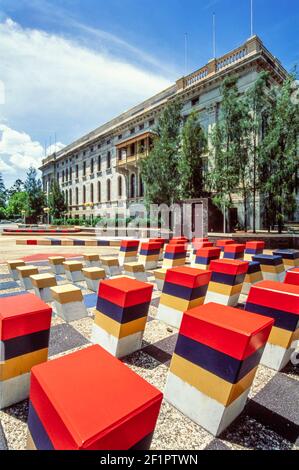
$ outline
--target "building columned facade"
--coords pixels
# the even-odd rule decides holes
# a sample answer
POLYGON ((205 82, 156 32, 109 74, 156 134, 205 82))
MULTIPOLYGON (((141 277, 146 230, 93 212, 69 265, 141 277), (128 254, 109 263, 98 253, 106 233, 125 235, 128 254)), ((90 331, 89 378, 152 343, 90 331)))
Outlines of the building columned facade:
MULTIPOLYGON (((243 45, 219 58, 213 59, 194 73, 179 79, 170 87, 115 118, 43 160, 41 168, 44 192, 49 193, 52 180, 57 179, 63 192, 68 209, 66 214, 71 217, 109 216, 117 205, 125 207, 132 203, 142 202, 144 195, 144 187, 140 174, 140 160, 148 155, 153 142, 153 130, 159 114, 168 101, 177 98, 183 103, 182 114, 186 117, 192 109, 198 110, 202 126, 208 132, 218 119, 221 97, 220 89, 223 79, 229 74, 236 74, 238 78, 238 86, 241 93, 254 83, 258 73, 264 70, 268 70, 273 83, 281 84, 287 73, 278 60, 265 47, 257 36, 252 36, 243 45)), ((242 220, 241 206, 237 202, 239 220, 242 220)))

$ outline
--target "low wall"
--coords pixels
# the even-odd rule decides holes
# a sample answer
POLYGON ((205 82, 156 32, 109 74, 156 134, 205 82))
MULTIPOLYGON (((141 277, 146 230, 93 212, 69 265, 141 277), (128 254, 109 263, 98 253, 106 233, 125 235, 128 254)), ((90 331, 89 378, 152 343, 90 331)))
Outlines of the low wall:
POLYGON ((229 238, 233 239, 237 243, 244 243, 247 241, 259 240, 265 242, 265 249, 288 248, 292 248, 299 249, 299 235, 287 234, 269 234, 263 233, 251 234, 232 233, 228 234, 214 233, 209 233, 208 236, 209 240, 213 242, 220 239, 224 239, 229 238))

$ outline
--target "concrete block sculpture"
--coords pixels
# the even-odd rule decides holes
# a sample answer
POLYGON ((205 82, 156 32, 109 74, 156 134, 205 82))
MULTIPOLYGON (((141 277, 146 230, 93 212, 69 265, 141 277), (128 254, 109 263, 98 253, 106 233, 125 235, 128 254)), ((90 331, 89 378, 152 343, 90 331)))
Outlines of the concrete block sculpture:
POLYGON ((60 275, 65 273, 65 269, 63 264, 65 261, 65 257, 61 256, 53 256, 48 258, 51 269, 54 274, 59 275, 60 275))
POLYGON ((239 415, 244 407, 262 354, 273 323, 272 319, 259 315, 250 316, 247 312, 241 312, 231 307, 210 303, 184 313, 174 353, 171 362, 165 390, 165 399, 189 418, 216 436, 226 429, 239 415))
POLYGON ((119 357, 128 355, 141 348, 142 340, 150 304, 153 287, 151 284, 145 283, 125 276, 121 276, 116 278, 102 281, 99 288, 96 308, 91 340, 101 346, 113 355, 119 357))
POLYGON ((224 251, 224 247, 229 244, 235 244, 235 241, 232 239, 221 239, 216 241, 216 247, 219 247, 221 250, 220 258, 221 257, 222 259, 224 251))
MULTIPOLYGON (((190 259, 192 265, 196 264, 195 263, 196 258, 196 254, 198 250, 204 248, 208 248, 213 247, 213 243, 208 241, 197 241, 202 239, 194 239, 194 240, 192 243, 192 249, 190 259)), ((203 238, 202 240, 204 240, 203 238)))
POLYGON ((218 247, 209 247, 205 248, 205 247, 197 250, 195 260, 193 266, 199 269, 208 270, 211 262, 213 260, 219 259, 221 251, 222 250, 218 247))
POLYGON ((53 299, 54 305, 54 309, 58 315, 67 322, 78 320, 87 316, 87 311, 85 306, 83 302, 83 297, 81 289, 71 284, 62 285, 51 287, 51 291, 53 299))
POLYGON ((243 259, 244 255, 245 248, 245 244, 229 244, 224 247, 223 258, 228 259, 243 259))
POLYGON ((88 267, 100 267, 101 265, 100 257, 98 253, 84 253, 83 256, 85 262, 85 266, 88 267))
POLYGON ((262 364, 275 370, 280 371, 289 361, 291 356, 294 351, 294 342, 299 339, 299 286, 266 280, 258 283, 251 287, 245 307, 246 311, 260 314, 273 319, 274 323, 263 355, 261 361, 262 364))
POLYGON ((186 251, 186 246, 183 242, 183 244, 167 244, 165 248, 164 257, 162 265, 163 268, 171 268, 184 265, 186 261, 187 249, 186 251))
POLYGON ((38 274, 38 268, 32 265, 27 265, 23 266, 18 266, 17 269, 19 275, 19 279, 22 287, 26 290, 30 290, 33 289, 32 280, 31 281, 31 276, 35 274, 38 274))
POLYGON ((154 271, 156 285, 157 285, 158 290, 162 291, 164 283, 167 270, 167 268, 161 268, 154 271))
POLYGON ((99 284, 106 276, 105 270, 103 268, 95 267, 89 267, 87 268, 83 268, 82 271, 84 278, 88 288, 89 289, 97 293, 98 291, 99 284))
POLYGON ((121 266, 125 263, 130 262, 136 262, 137 260, 137 254, 139 246, 139 240, 122 240, 121 243, 119 254, 119 263, 121 266))
POLYGON ((287 270, 290 268, 295 267, 299 267, 299 252, 298 250, 290 249, 279 249, 274 251, 273 250, 273 255, 281 256, 283 261, 284 269, 287 270))
POLYGON ((139 255, 138 262, 143 264, 145 269, 145 270, 149 270, 157 268, 160 252, 161 246, 160 242, 147 242, 141 244, 139 255))
POLYGON ((243 284, 241 293, 247 296, 252 285, 263 280, 262 271, 261 273, 260 263, 255 261, 250 261, 249 263, 247 272, 245 276, 243 284))
POLYGON ((138 262, 131 262, 127 263, 127 262, 123 265, 124 273, 126 276, 135 278, 135 279, 143 282, 147 282, 147 276, 145 272, 145 269, 143 264, 138 262))
POLYGON ((173 327, 179 328, 182 320, 183 312, 188 310, 196 306, 203 304, 211 276, 211 272, 185 266, 171 269, 168 269, 166 274, 157 314, 157 319, 158 319, 173 327))
POLYGON ((17 272, 17 267, 24 266, 25 266, 25 262, 22 260, 9 260, 11 261, 7 261, 7 264, 11 277, 16 281, 20 280, 18 270, 17 272))
POLYGON ((77 282, 84 281, 84 277, 82 271, 83 267, 83 263, 79 261, 73 260, 71 261, 67 261, 63 262, 63 264, 65 271, 66 276, 69 281, 73 282, 77 282))
POLYGON ((0 299, 0 409, 10 406, 27 398, 29 394, 30 373, 32 366, 48 360, 48 348, 52 309, 34 294, 27 293, 17 296, 13 296, 0 299))
POLYGON ((118 258, 114 257, 101 257, 101 260, 102 266, 104 269, 106 273, 106 275, 112 277, 110 276, 120 275, 121 273, 121 269, 120 267, 118 258))
POLYGON ((286 271, 286 275, 284 281, 284 283, 291 284, 299 286, 299 268, 291 268, 286 271))
POLYGON ((263 251, 265 247, 265 242, 263 241, 247 241, 245 245, 245 247, 244 260, 251 261, 252 261, 252 256, 255 255, 263 254, 263 251))
POLYGON ((214 302, 225 305, 233 306, 237 305, 246 273, 247 271, 249 262, 245 261, 237 260, 220 259, 211 261, 210 265, 210 269, 212 272, 211 279, 206 296, 205 303, 214 302))
POLYGON ((285 271, 283 263, 281 256, 273 255, 261 254, 263 255, 253 255, 252 260, 260 263, 262 274, 264 280, 270 280, 283 281, 285 277, 285 271))
POLYGON ((50 288, 57 285, 57 283, 55 275, 50 273, 45 273, 41 274, 32 275, 31 280, 35 294, 42 300, 45 302, 50 302, 53 300, 52 295, 50 288))
POLYGON ((45 364, 33 368, 30 389, 27 448, 33 450, 134 450, 149 449, 163 397, 162 393, 120 361, 98 346, 98 344, 53 360, 45 364))

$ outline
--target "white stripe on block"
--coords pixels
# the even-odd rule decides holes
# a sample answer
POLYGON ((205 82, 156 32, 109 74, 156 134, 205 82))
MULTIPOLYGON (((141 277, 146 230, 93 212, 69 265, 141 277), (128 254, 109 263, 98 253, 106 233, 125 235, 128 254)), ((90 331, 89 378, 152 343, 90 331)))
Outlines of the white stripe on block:
POLYGON ((30 372, 23 374, 0 382, 0 409, 10 406, 28 398, 29 394, 30 382, 30 372))
POLYGON ((225 294, 216 293, 211 291, 207 291, 207 292, 204 303, 213 302, 224 305, 229 306, 235 306, 239 303, 238 302, 240 296, 240 293, 235 294, 231 296, 223 295, 225 294))
POLYGON ((54 302, 54 309, 58 316, 59 316, 67 322, 69 322, 81 319, 88 316, 86 308, 83 302, 82 301, 70 302, 62 304, 58 303, 55 299, 54 302))
POLYGON ((289 361, 291 356, 294 351, 293 347, 286 349, 278 345, 270 344, 272 343, 267 342, 265 346, 264 351, 260 363, 265 366, 278 371, 282 370, 286 366, 289 361))
POLYGON ((183 315, 183 312, 179 310, 174 309, 168 306, 164 305, 160 302, 158 308, 158 310, 156 318, 160 320, 169 325, 179 329, 180 327, 183 315))
POLYGON ((93 343, 98 344, 110 353, 116 357, 122 357, 130 354, 136 351, 141 349, 143 336, 143 331, 138 332, 127 336, 122 338, 117 338, 109 333, 105 330, 94 323, 92 331, 91 340, 93 343))

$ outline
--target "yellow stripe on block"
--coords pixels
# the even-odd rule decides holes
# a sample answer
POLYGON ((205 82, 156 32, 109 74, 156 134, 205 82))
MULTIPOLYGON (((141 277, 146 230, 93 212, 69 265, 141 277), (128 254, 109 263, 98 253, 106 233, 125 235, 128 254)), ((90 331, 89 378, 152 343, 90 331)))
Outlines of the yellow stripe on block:
POLYGON ((299 328, 294 332, 273 326, 270 333, 268 340, 269 343, 275 345, 280 346, 286 349, 287 349, 291 346, 292 342, 297 340, 298 338, 299 340, 299 328))
POLYGON ((168 259, 164 258, 163 261, 163 266, 161 267, 168 267, 166 268, 180 266, 185 265, 185 258, 172 259, 168 259))
POLYGON ((185 311, 203 304, 204 302, 205 297, 204 296, 191 300, 191 301, 174 296, 168 294, 162 293, 160 299, 160 304, 167 306, 176 310, 183 311, 185 311))
POLYGON ((231 296, 241 292, 242 288, 242 283, 232 286, 220 283, 212 282, 212 280, 209 284, 208 289, 209 292, 213 292, 225 295, 231 296))
POLYGON ((205 270, 209 270, 209 264, 206 264, 194 263, 194 267, 198 268, 199 269, 205 270))
POLYGON ((95 324, 103 329, 113 336, 117 338, 122 338, 141 331, 144 331, 147 319, 147 317, 142 317, 127 323, 119 323, 96 309, 94 320, 95 324))
POLYGON ((0 381, 8 380, 8 379, 30 372, 31 368, 36 365, 47 361, 48 355, 48 348, 44 348, 33 352, 22 355, 16 357, 0 363, 0 381))
POLYGON ((273 273, 275 274, 280 273, 284 271, 284 268, 283 264, 281 264, 276 266, 266 265, 262 265, 261 263, 261 271, 264 272, 273 273))
POLYGON ((238 382, 235 385, 206 370, 174 353, 170 365, 170 371, 195 388, 209 397, 217 401, 225 406, 229 405, 251 386, 258 366, 254 368, 238 382))

